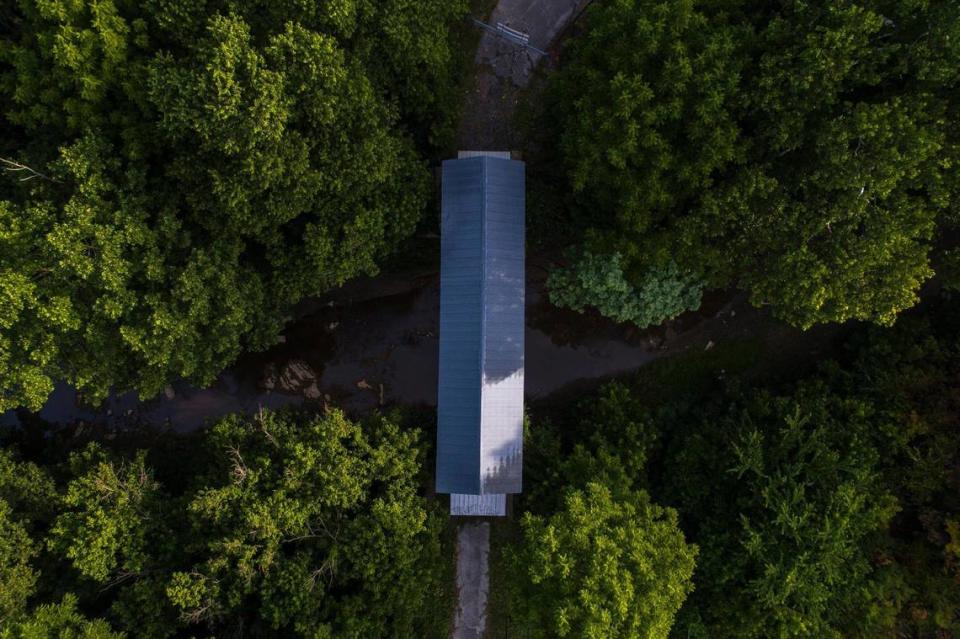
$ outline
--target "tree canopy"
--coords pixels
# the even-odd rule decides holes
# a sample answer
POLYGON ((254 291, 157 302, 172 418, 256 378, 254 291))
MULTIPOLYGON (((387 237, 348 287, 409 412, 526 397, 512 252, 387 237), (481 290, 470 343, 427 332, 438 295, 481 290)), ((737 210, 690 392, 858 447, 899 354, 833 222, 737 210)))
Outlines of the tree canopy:
POLYGON ((652 274, 674 261, 685 276, 714 287, 737 286, 748 291, 756 305, 770 305, 776 315, 800 327, 855 318, 889 325, 899 312, 917 303, 919 286, 934 274, 929 259, 938 229, 956 224, 958 138, 950 123, 957 121, 960 72, 960 10, 954 1, 887 2, 883 0, 758 2, 619 0, 593 5, 585 17, 585 31, 574 40, 553 83, 560 142, 577 208, 589 211, 584 247, 595 256, 621 257, 630 286, 641 290, 652 274))
POLYGON ((424 452, 420 433, 377 415, 357 424, 333 410, 320 415, 291 412, 227 417, 198 437, 174 439, 147 452, 129 448, 136 439, 115 446, 92 442, 70 453, 61 464, 52 450, 43 452, 43 467, 17 458, 12 449, 0 451, 0 624, 0 637, 72 636, 94 638, 120 636, 158 638, 187 634, 320 637, 441 637, 447 632, 451 549, 441 537, 444 520, 438 508, 420 496, 424 452), (197 449, 184 460, 183 448, 197 449))
POLYGON ((18 620, 0 630, 0 636, 4 639, 40 639, 50 637, 61 639, 124 639, 125 635, 111 630, 109 625, 102 619, 88 619, 78 612, 76 596, 67 594, 61 603, 39 605, 28 618, 18 620))
POLYGON ((687 470, 674 478, 686 512, 700 523, 696 537, 704 547, 701 568, 705 578, 696 596, 701 617, 688 622, 694 636, 739 637, 841 637, 852 617, 861 622, 865 591, 870 581, 870 538, 888 527, 897 509, 895 497, 880 481, 878 451, 866 443, 875 418, 865 403, 815 394, 811 397, 772 399, 760 395, 753 406, 729 414, 730 423, 717 427, 718 438, 706 431, 689 439, 676 462, 687 470), (706 491, 701 483, 709 479, 713 486, 706 491), (714 500, 723 494, 723 506, 714 500))
POLYGON ((547 517, 526 513, 521 523, 523 540, 509 551, 510 570, 514 573, 510 595, 515 613, 514 622, 528 637, 581 637, 585 639, 622 638, 667 639, 677 611, 690 591, 696 548, 687 545, 679 528, 676 511, 655 506, 643 491, 614 494, 603 484, 590 482, 584 490, 570 489, 563 498, 563 508, 547 517))
POLYGON ((693 276, 681 273, 674 262, 669 262, 659 269, 649 269, 641 279, 641 286, 638 291, 628 280, 623 271, 623 256, 617 252, 612 255, 596 255, 586 252, 569 268, 554 270, 548 278, 547 285, 551 303, 581 312, 588 306, 596 307, 600 313, 619 322, 629 321, 642 329, 700 307, 702 286, 693 276))
MULTIPOLYGON (((924 311, 900 317, 894 327, 855 330, 837 360, 826 360, 813 372, 783 371, 772 380, 749 371, 732 374, 733 355, 712 350, 661 361, 583 397, 562 400, 532 418, 525 445, 525 491, 520 508, 529 511, 508 556, 521 558, 499 577, 526 588, 513 605, 513 623, 526 622, 548 634, 566 619, 574 637, 600 618, 609 625, 596 636, 632 636, 619 612, 644 610, 645 594, 625 586, 612 589, 619 594, 593 599, 591 592, 631 572, 631 557, 644 557, 647 569, 658 565, 657 550, 621 555, 604 545, 608 536, 617 537, 614 513, 636 498, 678 515, 676 532, 698 549, 693 577, 680 580, 681 555, 674 555, 673 569, 656 572, 657 592, 687 592, 678 613, 660 619, 675 637, 698 639, 952 637, 960 631, 960 545, 960 436, 960 349, 960 300, 949 291, 926 301, 924 311), (638 595, 633 604, 609 609, 605 604, 623 601, 626 591, 638 595), (551 581, 556 573, 565 575, 561 584, 551 581)), ((635 516, 634 533, 645 536, 643 518, 635 516)), ((669 554, 672 546, 664 539, 652 546, 669 554)), ((617 548, 631 547, 623 536, 617 548)))
POLYGON ((0 37, 0 125, 5 133, 0 149, 8 170, 0 184, 0 351, 0 410, 20 406, 39 408, 57 380, 67 380, 96 402, 112 388, 133 389, 151 397, 177 376, 206 384, 243 350, 259 350, 274 342, 294 303, 359 275, 377 273, 378 265, 412 231, 428 201, 429 177, 421 154, 448 132, 455 88, 448 25, 464 11, 462 2, 367 2, 103 1, 94 3, 23 1, 3 15, 9 26, 0 37))

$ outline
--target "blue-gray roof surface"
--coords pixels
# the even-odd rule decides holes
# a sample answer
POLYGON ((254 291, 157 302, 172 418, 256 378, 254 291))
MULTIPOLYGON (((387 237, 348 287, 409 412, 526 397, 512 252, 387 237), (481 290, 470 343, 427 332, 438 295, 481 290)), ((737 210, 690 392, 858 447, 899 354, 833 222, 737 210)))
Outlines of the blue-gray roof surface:
POLYGON ((517 493, 521 491, 523 397, 524 315, 524 166, 522 162, 483 156, 444 162, 442 184, 441 306, 438 405, 437 489, 438 493, 484 494, 517 493))

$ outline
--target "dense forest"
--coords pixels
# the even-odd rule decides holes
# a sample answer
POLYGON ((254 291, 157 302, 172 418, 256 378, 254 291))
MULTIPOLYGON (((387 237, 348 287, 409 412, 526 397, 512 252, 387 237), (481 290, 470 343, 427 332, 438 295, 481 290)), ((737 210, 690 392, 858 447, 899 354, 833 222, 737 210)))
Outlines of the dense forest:
MULTIPOLYGON (((561 392, 528 407, 523 491, 493 534, 491 603, 495 636, 667 639, 949 639, 960 636, 960 92, 960 4, 953 0, 597 0, 572 24, 531 93, 539 101, 528 137, 529 243, 556 265, 545 280, 552 304, 646 329, 699 307, 707 292, 743 290, 768 319, 801 328, 846 322, 824 355, 790 365, 766 362, 763 348, 734 340, 659 360, 618 378, 561 392)), ((16 0, 0 8, 0 411, 19 408, 19 425, 0 431, 0 639, 177 637, 448 638, 455 598, 453 532, 444 501, 432 493, 434 409, 407 405, 348 415, 328 401, 219 419, 197 432, 46 423, 35 414, 59 381, 69 383, 92 405, 126 389, 151 398, 177 380, 206 386, 239 357, 276 344, 299 304, 401 258, 415 229, 434 225, 432 168, 452 147, 464 84, 465 16, 487 5, 449 0, 16 0)))
POLYGON ((450 549, 444 546, 444 519, 437 503, 420 497, 424 449, 422 434, 378 415, 357 424, 334 409, 321 415, 264 412, 252 418, 228 417, 196 437, 129 434, 115 441, 83 435, 47 437, 29 429, 17 433, 21 441, 0 451, 0 637, 169 637, 184 629, 184 636, 226 636, 383 637, 444 636, 448 606, 435 606, 449 596, 450 549))
POLYGON ((731 348, 665 360, 640 373, 532 417, 525 454, 526 487, 520 533, 507 539, 499 571, 512 590, 503 601, 520 636, 753 638, 782 637, 960 637, 960 298, 950 293, 887 329, 861 329, 844 343, 837 357, 798 379, 781 370, 779 381, 731 348))
MULTIPOLYGON (((525 452, 525 492, 515 506, 517 525, 505 524, 494 569, 495 602, 515 637, 950 638, 960 633, 960 297, 948 293, 887 328, 862 328, 846 339, 836 358, 823 362, 810 375, 756 373, 757 359, 740 355, 736 345, 669 359, 587 394, 532 409, 525 452)), ((442 637, 449 632, 452 553, 441 502, 425 498, 433 417, 429 410, 373 415, 356 422, 333 408, 323 412, 265 412, 249 418, 230 417, 193 436, 132 431, 111 440, 95 430, 53 430, 39 422, 7 433, 0 464, 0 637, 90 636, 168 637, 173 636, 442 637)))
POLYGON ((737 287, 749 292, 753 304, 771 307, 774 314, 799 327, 854 318, 886 324, 917 302, 921 286, 945 260, 937 253, 943 234, 957 229, 960 149, 956 123, 960 117, 960 4, 947 0, 786 1, 782 2, 614 0, 594 3, 586 18, 588 26, 564 53, 560 72, 551 81, 552 101, 545 118, 555 123, 550 135, 567 181, 550 186, 571 191, 565 201, 549 200, 554 212, 568 211, 570 234, 561 243, 578 243, 566 268, 553 275, 553 301, 577 310, 592 305, 611 318, 647 326, 699 306, 703 289, 737 287))
POLYGON ((275 342, 295 303, 361 274, 377 274, 379 264, 412 232, 430 200, 430 178, 424 155, 450 135, 457 88, 448 28, 466 8, 456 0, 323 2, 128 0, 86 2, 25 0, 0 7, 0 126, 0 154, 14 170, 0 183, 0 282, 4 311, 0 326, 0 411, 19 406, 39 409, 57 380, 67 380, 95 403, 111 390, 134 389, 149 398, 175 378, 207 384, 243 351, 259 351, 275 342))

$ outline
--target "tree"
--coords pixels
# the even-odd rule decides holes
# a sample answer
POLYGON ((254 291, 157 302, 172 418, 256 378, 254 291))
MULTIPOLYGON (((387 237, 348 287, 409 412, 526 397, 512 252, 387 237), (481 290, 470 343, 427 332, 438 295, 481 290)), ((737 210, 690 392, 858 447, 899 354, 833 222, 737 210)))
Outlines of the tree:
POLYGON ((570 268, 554 270, 547 279, 550 301, 555 305, 583 312, 587 306, 596 307, 600 313, 619 322, 632 322, 640 328, 645 328, 675 317, 686 311, 698 308, 701 300, 701 287, 696 278, 682 275, 673 261, 661 268, 651 268, 641 280, 641 287, 638 291, 626 280, 622 267, 622 256, 618 253, 608 256, 596 256, 586 252, 570 268))
POLYGON ((39 539, 57 507, 57 495, 52 481, 46 472, 34 464, 17 460, 10 451, 0 449, 0 627, 18 620, 26 614, 28 600, 35 592, 40 574, 33 562, 42 549, 39 539))
POLYGON ((151 476, 151 471, 146 465, 146 454, 142 450, 132 461, 113 460, 99 447, 92 445, 71 457, 71 464, 74 477, 69 484, 63 499, 63 508, 51 529, 48 544, 51 550, 71 560, 74 567, 85 577, 104 583, 110 579, 135 577, 144 572, 152 556, 164 556, 162 548, 170 539, 165 521, 169 515, 163 506, 164 496, 159 485, 151 476))
POLYGON ((605 385, 595 394, 582 399, 567 414, 572 418, 555 426, 545 419, 527 427, 525 437, 525 501, 537 505, 537 512, 552 512, 561 508, 565 489, 585 490, 588 483, 599 483, 616 494, 648 488, 648 466, 660 453, 661 425, 628 387, 616 381, 605 385))
POLYGON ((114 631, 148 639, 194 634, 312 637, 440 637, 448 634, 451 547, 443 540, 446 518, 437 505, 418 495, 423 482, 424 448, 419 430, 399 427, 394 418, 374 415, 357 424, 337 410, 319 414, 291 411, 227 417, 202 434, 154 436, 161 441, 148 452, 130 447, 144 441, 136 434, 85 446, 61 458, 61 451, 76 445, 75 435, 52 434, 49 447, 37 451, 45 466, 20 461, 10 452, 0 449, 0 637, 112 637, 114 631), (160 452, 165 447, 192 448, 189 461, 160 452), (46 470, 63 481, 55 486, 46 470), (160 482, 177 474, 179 480, 160 482))
POLYGON ((868 437, 878 417, 866 402, 832 396, 823 386, 812 385, 793 397, 774 398, 762 393, 712 420, 711 427, 684 439, 668 462, 676 471, 669 481, 671 496, 682 512, 689 513, 697 531, 692 535, 702 548, 698 589, 683 617, 681 627, 695 637, 841 637, 857 627, 876 576, 870 553, 870 539, 884 531, 897 511, 897 501, 881 480, 880 456, 868 437))
POLYGON ((686 544, 678 527, 677 512, 651 503, 647 494, 641 491, 616 495, 602 484, 588 483, 584 490, 568 489, 561 509, 547 516, 525 513, 521 523, 523 538, 507 552, 512 578, 510 600, 515 609, 513 619, 529 637, 638 638, 667 638, 677 611, 692 588, 691 579, 697 549, 686 544))
POLYGON ((40 605, 29 617, 0 630, 0 639, 43 639, 54 637, 61 639, 124 639, 125 634, 113 632, 108 624, 102 619, 88 619, 77 611, 77 598, 67 594, 59 604, 40 605))
MULTIPOLYGON (((410 235, 428 200, 429 176, 409 128, 436 120, 455 95, 448 27, 464 8, 461 2, 322 3, 213 1, 208 3, 111 0, 93 3, 20 2, 14 29, 0 37, 0 113, 10 134, 1 151, 38 173, 23 183, 11 174, 0 183, 0 300, 8 310, 0 321, 0 410, 21 406, 39 409, 57 379, 69 381, 94 403, 114 388, 154 396, 172 379, 184 377, 205 385, 242 352, 271 346, 297 300, 326 291, 359 274, 375 274, 382 259, 410 235)), ((434 134, 418 131, 421 141, 434 134)))
POLYGON ((674 634, 693 637, 833 637, 926 636, 956 632, 960 595, 955 587, 959 464, 957 304, 946 297, 926 302, 925 316, 902 316, 894 329, 859 330, 847 345, 842 363, 828 362, 814 374, 783 386, 756 379, 729 379, 721 391, 713 384, 691 397, 688 372, 698 366, 691 361, 672 382, 679 394, 655 381, 664 373, 649 372, 611 384, 561 413, 558 424, 531 428, 527 454, 530 504, 548 514, 556 510, 556 487, 569 485, 579 489, 596 477, 616 493, 646 490, 659 502, 677 509, 686 538, 700 547, 693 591, 678 614, 674 634))
POLYGON ((561 151, 567 159, 573 189, 604 215, 596 228, 621 229, 632 233, 655 232, 663 217, 680 202, 711 184, 711 175, 742 153, 732 103, 737 98, 742 57, 736 49, 737 30, 718 24, 688 0, 680 3, 660 3, 642 0, 618 0, 606 5, 593 5, 587 16, 588 30, 574 42, 570 58, 555 81, 561 108, 569 109, 562 123, 561 151))
POLYGON ((954 2, 787 2, 776 5, 752 1, 660 3, 655 0, 619 0, 590 8, 586 32, 573 43, 568 61, 553 82, 561 128, 560 145, 577 205, 593 219, 582 243, 593 255, 612 264, 622 257, 628 285, 620 287, 621 303, 606 302, 606 309, 621 309, 650 276, 642 266, 673 258, 682 273, 698 273, 710 287, 738 286, 750 292, 752 301, 800 327, 852 318, 890 325, 898 313, 916 303, 919 286, 933 274, 928 258, 938 229, 955 223, 957 139, 947 124, 957 115, 960 12, 954 2))
MULTIPOLYGON (((887 571, 875 561, 877 545, 900 507, 888 483, 879 451, 903 450, 906 441, 890 439, 898 431, 892 416, 871 401, 813 379, 791 393, 776 397, 761 389, 739 387, 713 398, 709 392, 692 402, 682 398, 662 402, 619 382, 578 404, 573 421, 557 424, 557 444, 543 446, 550 438, 540 433, 529 461, 537 466, 532 472, 531 506, 544 509, 548 517, 568 506, 555 507, 549 495, 565 485, 582 492, 590 481, 601 481, 615 499, 649 491, 678 511, 686 538, 699 546, 693 592, 678 614, 675 632, 682 636, 722 638, 877 636, 887 628, 867 611, 894 594, 887 571)), ((550 547, 566 533, 543 529, 536 539, 525 539, 531 550, 550 547)), ((518 566, 530 566, 529 575, 553 574, 531 554, 523 556, 518 566)), ((595 545, 558 557, 557 566, 574 565, 577 557, 590 558, 595 545)), ((567 575, 572 594, 584 589, 577 579, 567 575)), ((602 521, 603 515, 590 511, 583 520, 602 521)), ((534 592, 513 597, 533 601, 534 592)), ((539 619, 531 625, 546 625, 550 619, 539 619)), ((577 521, 587 531, 594 524, 577 521)), ((662 627, 670 629, 673 613, 662 627)), ((899 466, 901 478, 909 463, 899 466)), ((586 503, 600 503, 594 495, 586 503)))
POLYGON ((938 275, 942 275, 942 286, 949 291, 960 291, 960 248, 954 248, 944 252, 941 258, 941 266, 937 269, 938 275))
POLYGON ((0 500, 0 585, 0 626, 18 618, 27 608, 27 600, 34 592, 38 576, 29 563, 37 551, 25 527, 11 516, 10 508, 6 501, 0 500))
POLYGON ((826 378, 831 387, 849 395, 864 395, 886 419, 873 434, 883 455, 881 468, 886 483, 897 498, 901 508, 889 532, 878 540, 872 551, 880 573, 861 637, 870 637, 893 631, 910 636, 956 635, 960 630, 960 592, 957 588, 957 523, 960 519, 960 359, 960 306, 950 292, 940 298, 924 301, 924 314, 902 317, 892 330, 869 330, 850 345, 854 360, 847 366, 829 366, 826 378))
POLYGON ((431 599, 443 591, 439 536, 442 516, 417 495, 421 458, 417 431, 403 431, 385 418, 373 418, 362 427, 335 410, 322 415, 300 419, 290 414, 265 413, 252 419, 231 416, 213 427, 206 444, 215 460, 190 502, 188 511, 197 534, 190 552, 199 559, 190 568, 173 573, 166 592, 185 620, 227 624, 241 620, 245 610, 252 611, 272 629, 299 636, 396 637, 432 635, 429 625, 431 599))

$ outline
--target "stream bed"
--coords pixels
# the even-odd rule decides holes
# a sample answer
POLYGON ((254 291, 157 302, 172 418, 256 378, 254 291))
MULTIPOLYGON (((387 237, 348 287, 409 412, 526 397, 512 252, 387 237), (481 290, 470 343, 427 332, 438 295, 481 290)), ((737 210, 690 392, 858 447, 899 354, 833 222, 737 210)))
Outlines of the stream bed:
MULTIPOLYGON (((333 404, 355 414, 394 403, 436 405, 438 357, 439 279, 435 272, 404 277, 386 276, 349 283, 328 297, 302 305, 300 318, 286 328, 281 343, 265 352, 243 356, 207 388, 197 388, 185 382, 172 383, 161 396, 141 401, 133 392, 111 396, 97 409, 84 405, 70 385, 59 383, 38 416, 56 425, 83 421, 103 424, 135 422, 188 432, 227 414, 311 402, 333 404)), ((528 277, 525 359, 526 396, 530 399, 541 398, 575 381, 607 377, 635 369, 663 354, 678 339, 717 313, 717 308, 703 309, 653 331, 642 331, 589 314, 582 315, 552 307, 544 298, 542 276, 528 277)), ((17 413, 10 411, 0 416, 1 424, 18 424, 17 413)))

